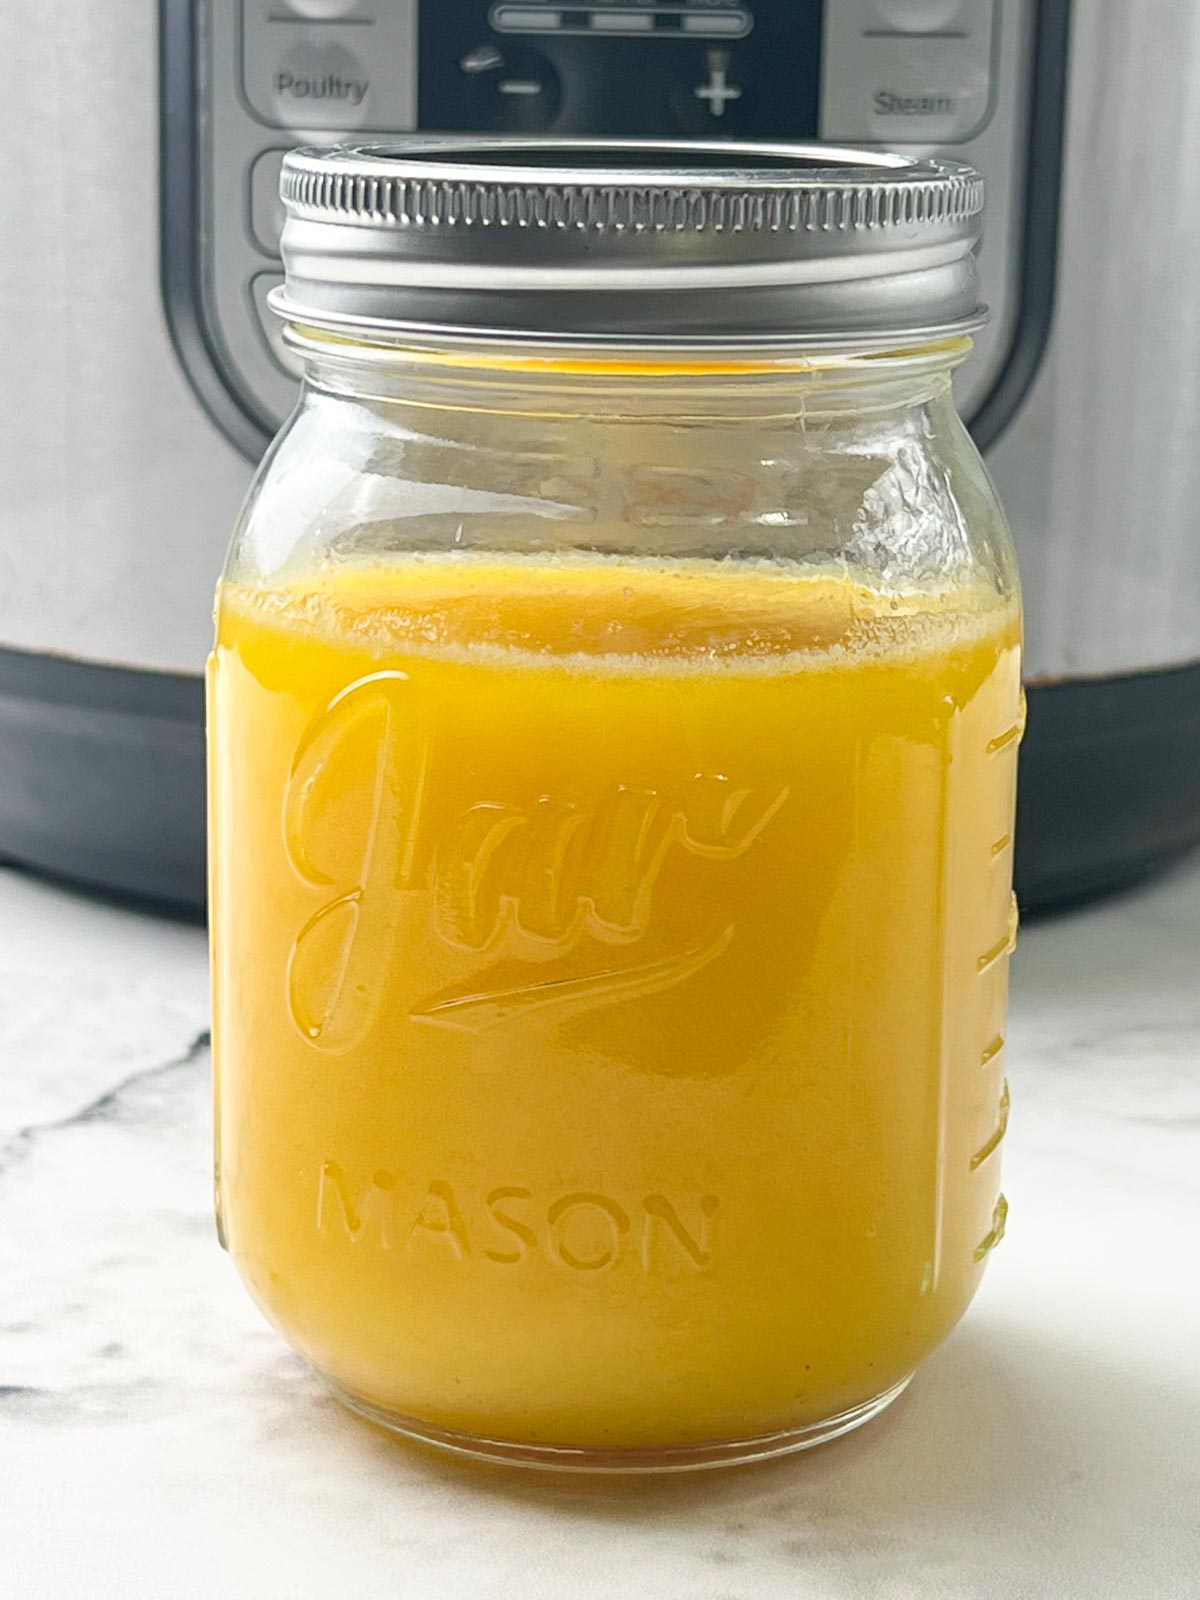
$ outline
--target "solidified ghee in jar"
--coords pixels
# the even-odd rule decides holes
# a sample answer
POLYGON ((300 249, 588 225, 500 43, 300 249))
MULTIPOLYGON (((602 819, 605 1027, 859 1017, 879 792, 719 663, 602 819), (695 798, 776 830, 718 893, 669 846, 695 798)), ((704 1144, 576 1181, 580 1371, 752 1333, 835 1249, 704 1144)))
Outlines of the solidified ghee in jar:
POLYGON ((542 1447, 649 1451, 805 1429, 865 1404, 904 1380, 959 1319, 1004 1222, 994 1156, 1006 1112, 1000 1057, 1012 920, 1009 859, 1020 704, 1018 608, 980 590, 883 593, 834 570, 749 563, 483 556, 391 557, 377 565, 330 565, 275 589, 223 586, 210 683, 221 1214, 230 1249, 259 1302, 295 1345, 350 1398, 417 1426, 542 1447))

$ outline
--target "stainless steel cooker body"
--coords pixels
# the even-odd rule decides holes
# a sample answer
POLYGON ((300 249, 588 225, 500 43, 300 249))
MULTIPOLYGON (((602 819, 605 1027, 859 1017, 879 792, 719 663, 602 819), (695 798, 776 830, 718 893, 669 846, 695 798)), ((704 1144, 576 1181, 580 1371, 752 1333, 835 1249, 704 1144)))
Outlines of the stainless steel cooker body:
POLYGON ((1027 596, 1030 697, 1018 877, 1026 903, 1042 903, 1116 882, 1200 838, 1200 560, 1196 555, 1200 317, 1193 217, 1200 212, 1200 100, 1183 92, 1200 70, 1200 18, 1184 0, 1074 0, 1016 0, 596 0, 578 7, 542 0, 161 0, 157 19, 142 0, 52 0, 37 17, 0 16, 1 326, 9 403, 0 446, 0 853, 104 887, 194 906, 203 900, 202 662, 209 642, 212 581, 253 466, 295 394, 295 375, 266 300, 280 281, 278 166, 290 146, 400 133, 540 132, 772 141, 811 138, 957 156, 985 172, 990 204, 980 275, 994 315, 963 378, 961 401, 996 476, 1017 534, 1027 596))

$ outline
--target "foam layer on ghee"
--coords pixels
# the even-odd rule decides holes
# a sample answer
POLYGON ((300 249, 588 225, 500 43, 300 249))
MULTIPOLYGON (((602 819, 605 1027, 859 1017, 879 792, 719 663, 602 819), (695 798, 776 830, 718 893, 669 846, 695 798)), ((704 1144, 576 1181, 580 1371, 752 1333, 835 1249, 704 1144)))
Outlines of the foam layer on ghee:
POLYGON ((223 587, 221 604, 264 626, 278 625, 381 657, 401 649, 433 659, 609 674, 792 673, 887 656, 911 657, 976 642, 1013 620, 1016 604, 979 587, 883 590, 831 566, 740 560, 684 560, 668 563, 584 554, 497 556, 456 553, 416 553, 384 563, 344 563, 275 584, 223 587))

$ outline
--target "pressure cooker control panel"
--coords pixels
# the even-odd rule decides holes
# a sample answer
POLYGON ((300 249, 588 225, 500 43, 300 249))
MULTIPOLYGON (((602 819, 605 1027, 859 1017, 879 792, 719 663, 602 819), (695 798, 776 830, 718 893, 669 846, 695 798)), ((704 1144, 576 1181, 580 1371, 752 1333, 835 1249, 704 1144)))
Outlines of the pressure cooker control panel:
POLYGON ((574 6, 552 0, 163 0, 164 256, 168 310, 182 358, 216 421, 253 455, 295 401, 296 368, 266 300, 280 279, 278 174, 284 153, 293 145, 408 133, 495 132, 829 140, 923 152, 942 148, 978 166, 989 181, 988 233, 982 256, 983 290, 994 316, 964 374, 961 401, 967 416, 982 402, 1011 349, 1020 297, 1017 262, 1022 230, 1036 0, 596 0, 574 6))

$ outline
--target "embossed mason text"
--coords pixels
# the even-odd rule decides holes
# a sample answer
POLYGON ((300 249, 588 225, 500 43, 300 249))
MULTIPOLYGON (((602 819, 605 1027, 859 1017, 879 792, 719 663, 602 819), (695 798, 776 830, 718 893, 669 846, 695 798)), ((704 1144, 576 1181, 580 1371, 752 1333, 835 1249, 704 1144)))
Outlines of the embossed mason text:
POLYGON ((319 1232, 364 1248, 454 1262, 514 1266, 540 1260, 576 1273, 597 1273, 627 1262, 646 1274, 668 1269, 703 1270, 712 1263, 718 1199, 710 1194, 671 1197, 655 1191, 633 1198, 583 1188, 545 1195, 521 1183, 498 1184, 477 1195, 443 1180, 406 1182, 395 1172, 377 1169, 367 1181, 354 1178, 336 1161, 324 1160, 318 1175, 316 1221, 319 1232))

